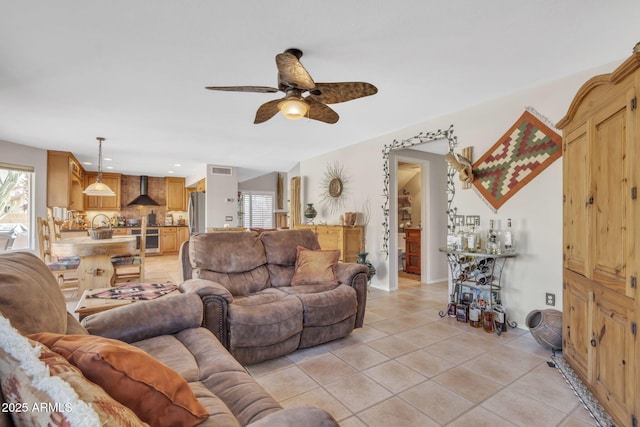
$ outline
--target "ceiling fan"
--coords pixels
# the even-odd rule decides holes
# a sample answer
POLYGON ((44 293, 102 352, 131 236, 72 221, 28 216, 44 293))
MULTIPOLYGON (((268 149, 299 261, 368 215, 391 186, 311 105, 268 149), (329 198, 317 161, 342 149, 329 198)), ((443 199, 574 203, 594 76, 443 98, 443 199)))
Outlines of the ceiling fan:
POLYGON ((254 86, 210 86, 205 88, 211 90, 268 93, 274 93, 280 91, 285 93, 284 98, 269 101, 263 104, 258 108, 254 122, 256 124, 265 122, 280 112, 289 119, 295 120, 305 117, 331 124, 337 123, 339 116, 335 111, 326 105, 344 102, 359 98, 376 94, 378 89, 370 83, 358 82, 316 83, 307 71, 299 61, 303 54, 301 50, 295 48, 291 48, 275 56, 278 73, 278 87, 254 86))

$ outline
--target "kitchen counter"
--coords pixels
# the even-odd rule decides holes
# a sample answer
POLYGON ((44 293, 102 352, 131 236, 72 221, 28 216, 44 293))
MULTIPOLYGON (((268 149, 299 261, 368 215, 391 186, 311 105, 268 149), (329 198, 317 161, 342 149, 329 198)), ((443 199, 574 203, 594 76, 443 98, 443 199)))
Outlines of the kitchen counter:
MULTIPOLYGON (((147 228, 156 228, 175 227, 187 227, 187 225, 148 225, 147 228)), ((115 229, 130 229, 141 228, 141 225, 136 225, 134 226, 120 226, 112 227, 115 229)))
MULTIPOLYGON (((153 228, 178 227, 187 227, 187 225, 151 225, 146 227, 149 229, 153 228)), ((114 229, 139 229, 142 227, 139 225, 135 226, 121 226, 111 227, 114 229)), ((86 227, 85 229, 67 229, 61 230, 62 233, 67 232, 74 232, 87 231, 86 227)))

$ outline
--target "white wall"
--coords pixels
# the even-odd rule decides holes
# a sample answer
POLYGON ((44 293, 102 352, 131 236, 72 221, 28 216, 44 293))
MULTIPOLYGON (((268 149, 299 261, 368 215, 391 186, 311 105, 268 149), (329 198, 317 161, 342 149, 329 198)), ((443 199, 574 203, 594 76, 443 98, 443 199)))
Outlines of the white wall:
MULTIPOLYGON (((378 270, 371 286, 392 291, 395 274, 389 274, 390 263, 397 262, 397 256, 388 257, 382 252, 383 232, 382 198, 383 182, 383 169, 382 148, 396 139, 400 140, 410 138, 420 133, 446 129, 453 124, 459 147, 473 146, 474 159, 479 158, 510 128, 529 105, 555 123, 564 116, 575 94, 583 83, 594 75, 611 72, 622 60, 501 98, 434 119, 330 153, 300 162, 299 171, 304 183, 302 203, 319 202, 321 192, 320 185, 327 163, 335 161, 341 162, 349 179, 345 189, 347 195, 346 210, 361 211, 364 204, 368 204, 371 210, 371 217, 366 230, 366 249, 370 254, 369 258, 378 270)), ((476 214, 481 216, 481 227, 486 230, 489 219, 499 219, 503 227, 507 218, 512 218, 519 256, 508 264, 503 275, 502 299, 510 318, 523 327, 526 315, 533 309, 544 308, 545 292, 556 293, 556 309, 562 309, 562 160, 557 160, 503 205, 496 215, 489 209, 473 190, 463 190, 457 185, 454 205, 462 215, 476 214)), ((321 205, 317 205, 318 215, 316 221, 338 222, 339 214, 330 215, 321 205)), ((431 245, 426 256, 443 256, 431 245)), ((396 229, 391 228, 391 236, 397 236, 396 229)))
MULTIPOLYGON (((12 143, 0 141, 0 162, 18 165, 33 166, 35 171, 35 182, 33 186, 33 197, 34 203, 31 221, 33 225, 32 229, 35 230, 35 217, 39 216, 46 217, 47 215, 46 201, 47 179, 47 151, 40 149, 12 143)), ((33 234, 30 244, 32 251, 37 251, 37 242, 33 234)))
POLYGON ((237 168, 207 164, 206 187, 206 228, 222 227, 226 224, 232 227, 237 226, 238 220, 238 207, 237 202, 238 194, 238 187, 237 168), (233 171, 230 175, 211 174, 212 167, 229 168, 233 171))

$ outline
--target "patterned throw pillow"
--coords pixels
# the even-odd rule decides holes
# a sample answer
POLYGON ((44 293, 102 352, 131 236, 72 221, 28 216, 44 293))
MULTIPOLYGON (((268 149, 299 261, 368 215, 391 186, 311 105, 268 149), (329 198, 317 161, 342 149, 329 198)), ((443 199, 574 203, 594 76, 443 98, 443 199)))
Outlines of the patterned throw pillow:
POLYGON ((43 343, 64 357, 80 369, 86 378, 102 387, 110 396, 132 410, 142 420, 154 426, 195 426, 208 418, 208 412, 197 400, 188 384, 179 374, 141 350, 121 341, 90 335, 65 335, 49 333, 31 334, 29 337, 43 343))
POLYGON ((5 408, 10 412, 14 425, 89 426, 145 426, 134 413, 111 398, 104 390, 87 380, 80 371, 63 358, 41 344, 29 340, 14 329, 8 320, 0 315, 0 382, 5 401, 5 408))

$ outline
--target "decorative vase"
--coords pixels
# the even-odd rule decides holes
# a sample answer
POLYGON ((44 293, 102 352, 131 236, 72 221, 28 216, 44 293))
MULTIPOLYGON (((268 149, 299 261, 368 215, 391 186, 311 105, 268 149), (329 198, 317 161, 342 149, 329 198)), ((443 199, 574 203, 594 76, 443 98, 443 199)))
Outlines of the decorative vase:
POLYGON ((357 214, 354 212, 346 212, 344 215, 344 221, 346 226, 355 226, 357 218, 357 214))
POLYGON ((307 207, 304 212, 304 216, 308 219, 313 223, 313 219, 317 216, 317 212, 312 203, 307 203, 307 207))
POLYGON ((536 310, 530 312, 527 316, 525 322, 535 340, 542 346, 553 351, 562 350, 562 312, 552 309, 536 310))
POLYGON ((370 261, 367 260, 368 253, 366 252, 361 252, 363 253, 358 253, 358 260, 356 261, 358 264, 362 264, 367 266, 368 268, 367 278, 369 282, 371 281, 372 277, 376 274, 376 270, 375 268, 370 261))

